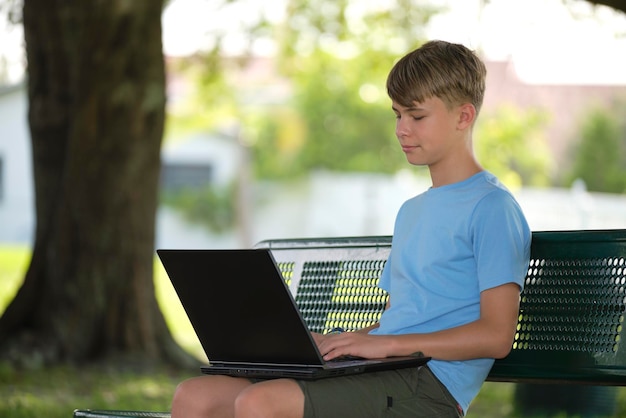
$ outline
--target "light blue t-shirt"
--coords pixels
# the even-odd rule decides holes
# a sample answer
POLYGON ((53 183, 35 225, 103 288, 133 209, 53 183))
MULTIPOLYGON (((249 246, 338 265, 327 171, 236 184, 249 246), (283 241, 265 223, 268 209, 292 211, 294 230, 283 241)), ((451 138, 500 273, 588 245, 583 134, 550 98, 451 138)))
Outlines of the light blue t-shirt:
MULTIPOLYGON (((480 292, 510 282, 517 283, 522 288, 529 261, 531 232, 521 209, 510 192, 489 172, 483 171, 461 182, 428 190, 404 203, 398 213, 394 229, 391 253, 382 273, 379 286, 391 294, 391 307, 382 314, 379 328, 372 330, 373 334, 427 333, 459 326, 480 319, 480 292)), ((433 359, 428 363, 430 369, 448 389, 466 413, 492 367, 494 359, 484 358, 465 361, 445 361, 433 359)))

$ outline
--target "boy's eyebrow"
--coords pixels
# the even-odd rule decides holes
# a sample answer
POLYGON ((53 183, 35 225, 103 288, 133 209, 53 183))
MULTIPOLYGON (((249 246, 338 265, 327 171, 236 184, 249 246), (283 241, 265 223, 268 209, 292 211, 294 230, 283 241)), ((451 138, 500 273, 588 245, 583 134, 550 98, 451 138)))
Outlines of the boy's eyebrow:
MULTIPOLYGON (((404 110, 410 112, 412 111, 423 110, 423 108, 418 107, 414 105, 409 107, 404 108, 404 110)), ((398 108, 396 106, 392 105, 392 110, 399 112, 398 108)))

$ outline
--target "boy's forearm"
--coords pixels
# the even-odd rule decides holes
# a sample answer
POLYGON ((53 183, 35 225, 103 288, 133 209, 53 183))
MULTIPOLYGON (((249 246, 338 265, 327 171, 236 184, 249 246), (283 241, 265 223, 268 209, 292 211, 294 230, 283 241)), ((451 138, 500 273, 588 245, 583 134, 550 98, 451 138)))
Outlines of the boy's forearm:
POLYGON ((479 358, 501 358, 506 356, 511 349, 515 334, 519 307, 519 286, 513 283, 509 283, 481 292, 481 310, 480 318, 475 321, 456 327, 426 334, 411 334, 394 336, 389 342, 392 355, 406 355, 419 351, 431 357, 443 360, 465 360, 479 358))
POLYGON ((513 324, 510 331, 494 329, 483 321, 479 320, 468 324, 454 328, 427 334, 410 334, 389 336, 391 348, 393 355, 409 355, 418 351, 427 356, 442 360, 466 360, 478 358, 499 358, 506 355, 512 344, 515 324, 513 324))

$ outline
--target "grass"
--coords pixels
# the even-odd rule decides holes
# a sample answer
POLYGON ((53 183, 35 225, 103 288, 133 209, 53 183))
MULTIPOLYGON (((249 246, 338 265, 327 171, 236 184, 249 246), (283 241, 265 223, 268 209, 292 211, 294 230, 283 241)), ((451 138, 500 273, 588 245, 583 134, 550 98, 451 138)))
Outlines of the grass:
MULTIPOLYGON (((130 370, 125 371, 109 368, 106 364, 94 365, 84 368, 61 366, 44 369, 18 370, 5 363, 0 363, 0 417, 23 418, 45 417, 50 418, 71 418, 74 409, 168 411, 172 394, 179 381, 198 374, 198 370, 182 370, 164 366, 141 372, 130 370)), ((190 324, 161 265, 155 261, 155 285, 157 298, 174 338, 187 350, 200 358, 204 356, 190 324)), ((486 382, 478 396, 473 403, 467 417, 498 418, 522 418, 513 412, 514 384, 486 382)), ((17 291, 29 262, 30 253, 27 248, 0 246, 0 316, 17 291)), ((618 388, 616 416, 626 416, 626 388, 618 388)), ((560 413, 550 418, 573 418, 560 413)))
POLYGON ((30 260, 30 252, 26 247, 6 246, 0 246, 0 315, 4 312, 5 308, 15 295, 22 281, 30 260))
POLYGON ((0 372, 0 417, 29 418, 33 417, 70 418, 74 409, 113 409, 136 410, 167 411, 172 394, 177 382, 193 374, 164 369, 156 369, 151 373, 124 372, 109 370, 103 366, 92 366, 86 369, 78 369, 70 367, 56 367, 44 370, 36 370, 20 373, 5 366, 0 372))

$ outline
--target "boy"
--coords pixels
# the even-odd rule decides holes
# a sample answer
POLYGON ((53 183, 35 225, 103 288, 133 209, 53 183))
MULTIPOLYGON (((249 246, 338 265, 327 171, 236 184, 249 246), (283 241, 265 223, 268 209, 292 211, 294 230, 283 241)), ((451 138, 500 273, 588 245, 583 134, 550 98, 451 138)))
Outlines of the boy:
POLYGON ((392 68, 387 81, 387 88, 396 118, 396 135, 409 163, 428 166, 432 182, 431 189, 403 203, 397 215, 390 255, 380 279, 380 286, 389 292, 389 303, 378 324, 356 332, 313 336, 326 361, 346 354, 370 358, 422 353, 433 358, 426 366, 303 382, 290 379, 278 379, 254 382, 246 379, 221 376, 200 376, 181 383, 175 393, 172 406, 172 418, 211 417, 319 417, 462 417, 485 380, 495 358, 505 357, 511 349, 517 321, 520 292, 528 265, 531 233, 522 211, 511 194, 475 160, 472 147, 472 131, 482 103, 485 87, 486 69, 480 59, 464 46, 441 41, 431 41, 405 56, 392 68))

